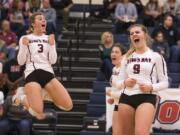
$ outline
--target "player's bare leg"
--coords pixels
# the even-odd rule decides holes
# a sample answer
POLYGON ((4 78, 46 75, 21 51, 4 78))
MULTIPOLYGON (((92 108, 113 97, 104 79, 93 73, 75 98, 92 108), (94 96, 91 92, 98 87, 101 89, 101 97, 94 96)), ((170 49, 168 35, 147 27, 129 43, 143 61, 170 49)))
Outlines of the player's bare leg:
POLYGON ((113 117, 112 128, 112 132, 113 130, 112 135, 119 135, 120 133, 119 123, 118 118, 118 111, 114 111, 113 113, 113 117))
POLYGON ((37 119, 41 119, 40 120, 45 118, 45 116, 43 112, 43 102, 41 90, 42 89, 40 85, 38 83, 34 82, 29 82, 31 83, 27 83, 25 86, 25 92, 29 106, 28 111, 29 109, 30 114, 31 114, 37 118, 37 119))
POLYGON ((136 110, 135 119, 135 135, 150 135, 150 129, 154 118, 155 112, 155 108, 152 104, 148 103, 144 103, 139 106, 138 107, 136 110))
POLYGON ((120 103, 118 107, 118 118, 120 131, 119 135, 134 135, 134 128, 135 120, 134 122, 135 113, 135 109, 132 107, 126 104, 120 103))
POLYGON ((72 109, 73 105, 71 98, 69 94, 62 84, 55 78, 53 79, 45 86, 45 90, 47 90, 47 91, 52 99, 53 99, 54 104, 58 107, 63 110, 68 111, 72 109))

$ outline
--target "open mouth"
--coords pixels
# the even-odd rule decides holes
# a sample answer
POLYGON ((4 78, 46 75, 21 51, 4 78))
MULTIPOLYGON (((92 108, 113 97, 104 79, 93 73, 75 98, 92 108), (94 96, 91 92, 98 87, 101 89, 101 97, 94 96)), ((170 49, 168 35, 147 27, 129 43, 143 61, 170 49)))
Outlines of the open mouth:
POLYGON ((41 25, 44 29, 46 25, 44 24, 41 25))
POLYGON ((140 39, 136 38, 134 40, 135 44, 136 43, 140 41, 140 39))
POLYGON ((115 61, 116 59, 117 58, 112 58, 112 61, 115 61))

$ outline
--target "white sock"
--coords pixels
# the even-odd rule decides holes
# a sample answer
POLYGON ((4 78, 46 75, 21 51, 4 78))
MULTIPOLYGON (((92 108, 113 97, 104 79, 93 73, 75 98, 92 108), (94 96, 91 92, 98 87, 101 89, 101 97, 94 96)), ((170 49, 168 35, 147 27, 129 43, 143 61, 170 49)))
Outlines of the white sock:
POLYGON ((30 106, 28 109, 28 110, 31 115, 36 117, 38 114, 38 113, 34 111, 30 106))
POLYGON ((19 96, 21 103, 22 103, 24 99, 25 97, 26 99, 26 95, 21 95, 19 96))

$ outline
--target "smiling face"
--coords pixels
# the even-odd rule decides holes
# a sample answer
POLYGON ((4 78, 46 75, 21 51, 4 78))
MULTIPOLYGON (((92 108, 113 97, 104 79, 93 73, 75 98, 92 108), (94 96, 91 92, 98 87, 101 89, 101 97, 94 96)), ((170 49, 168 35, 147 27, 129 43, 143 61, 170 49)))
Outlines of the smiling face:
POLYGON ((120 49, 120 48, 115 46, 115 47, 112 48, 111 55, 112 64, 116 66, 119 65, 122 57, 122 53, 120 49))
POLYGON ((46 31, 46 20, 44 16, 40 14, 38 16, 37 14, 34 18, 34 22, 32 24, 34 31, 40 33, 45 33, 46 31))
POLYGON ((144 46, 146 43, 147 38, 147 34, 145 32, 142 28, 143 27, 137 26, 133 26, 135 27, 130 28, 130 38, 132 45, 136 48, 134 49, 139 49, 143 47, 144 47, 144 46))

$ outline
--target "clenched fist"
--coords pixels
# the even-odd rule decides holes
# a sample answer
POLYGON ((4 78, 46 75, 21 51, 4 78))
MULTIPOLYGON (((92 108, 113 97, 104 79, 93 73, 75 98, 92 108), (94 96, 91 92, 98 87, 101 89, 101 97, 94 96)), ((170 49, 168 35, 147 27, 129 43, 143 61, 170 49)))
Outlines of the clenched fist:
POLYGON ((107 101, 108 103, 112 105, 114 103, 114 99, 113 98, 109 98, 107 101))
POLYGON ((28 46, 29 42, 29 39, 27 37, 23 37, 22 40, 22 44, 28 46))
POLYGON ((142 92, 147 93, 151 92, 153 89, 152 85, 146 84, 139 84, 139 87, 142 92))
POLYGON ((132 78, 129 78, 124 81, 125 86, 130 87, 134 87, 135 83, 136 85, 136 80, 132 78))
POLYGON ((55 38, 54 34, 50 34, 48 38, 48 41, 50 45, 54 45, 55 43, 55 38))

